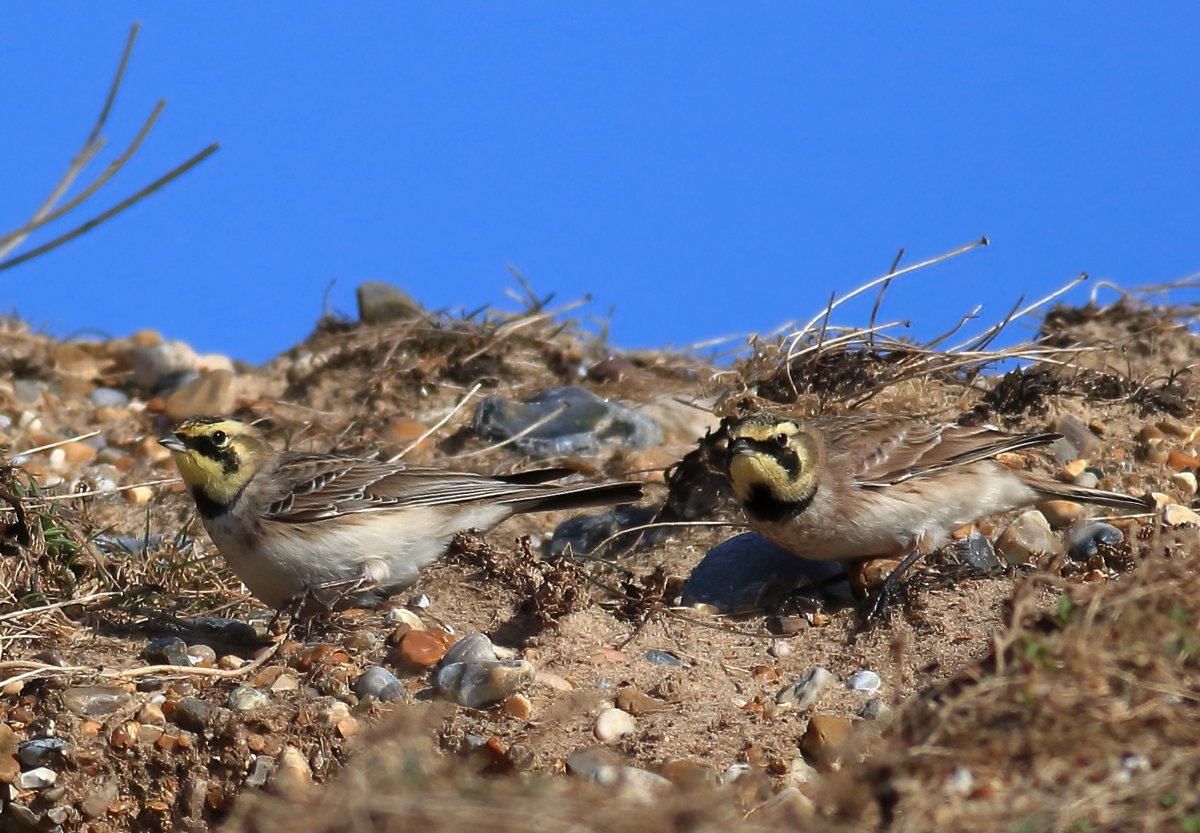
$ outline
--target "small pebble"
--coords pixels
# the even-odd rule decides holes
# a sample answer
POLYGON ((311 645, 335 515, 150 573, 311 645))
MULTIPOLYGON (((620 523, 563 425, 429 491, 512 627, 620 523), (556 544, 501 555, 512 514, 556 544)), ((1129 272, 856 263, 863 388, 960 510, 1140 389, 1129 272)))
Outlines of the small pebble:
POLYGON ((356 286, 356 296, 359 319, 362 323, 370 325, 381 324, 397 321, 405 321, 424 317, 426 313, 419 303, 401 288, 380 281, 368 281, 356 286))
POLYGON ((745 776, 752 774, 755 769, 749 764, 740 762, 729 765, 719 777, 719 783, 723 785, 727 785, 732 783, 745 776))
POLYGON ((819 769, 826 771, 837 768, 852 728, 853 722, 850 718, 830 715, 814 715, 810 720, 807 728, 801 739, 800 747, 802 752, 815 762, 819 769))
POLYGON ((1059 458, 1066 463, 1080 456, 1087 457, 1096 455, 1104 450, 1104 442, 1088 426, 1070 414, 1064 414, 1054 421, 1051 430, 1064 436, 1051 447, 1059 458), (1069 446, 1069 450, 1060 446, 1063 442, 1069 446))
POLYGON ((848 688, 852 690, 870 694, 877 692, 882 687, 882 682, 880 676, 875 672, 871 670, 861 670, 850 676, 846 684, 848 688))
POLYGON ((45 789, 54 785, 57 779, 57 773, 53 770, 46 767, 39 767, 22 772, 18 777, 16 784, 20 789, 35 790, 45 789))
POLYGON ((1101 478, 1101 474, 1096 468, 1086 467, 1072 479, 1072 484, 1086 488, 1095 488, 1099 485, 1101 478))
POLYGON ((1030 510, 1019 515, 999 537, 996 548, 1009 564, 1016 565, 1025 564, 1040 556, 1062 552, 1062 545, 1054 535, 1044 515, 1036 510, 1030 510))
POLYGON ((596 738, 603 743, 610 744, 635 733, 637 727, 635 718, 629 713, 617 708, 608 708, 601 712, 597 718, 593 730, 596 738))
POLYGON ((858 712, 858 716, 870 720, 874 720, 884 722, 890 721, 891 713, 891 709, 887 703, 881 698, 872 698, 865 702, 858 712))
POLYGON ((565 761, 567 772, 574 776, 580 777, 588 780, 594 780, 596 774, 602 767, 618 765, 621 760, 620 756, 606 747, 580 747, 571 752, 567 757, 565 761))
POLYGON ((659 804, 661 794, 674 789, 674 785, 667 779, 660 775, 638 767, 628 766, 601 767, 594 780, 599 785, 616 789, 624 800, 642 804, 659 804))
POLYGON ((152 663, 188 667, 192 664, 188 654, 188 647, 182 638, 172 636, 153 640, 147 644, 143 651, 143 656, 152 663))
POLYGON ((30 768, 44 767, 52 765, 61 765, 68 758, 71 746, 66 740, 58 738, 40 738, 21 743, 18 748, 17 755, 23 767, 30 768))
POLYGON ((774 700, 777 705, 804 711, 814 706, 826 689, 830 686, 834 679, 833 675, 825 668, 819 666, 812 669, 803 677, 796 682, 779 690, 774 700))
POLYGON ((432 601, 428 595, 423 593, 412 596, 407 603, 408 608, 415 610, 428 610, 432 605, 432 601))
POLYGON ((45 386, 42 382, 36 380, 22 379, 14 379, 12 382, 12 387, 15 397, 23 404, 33 404, 39 401, 45 386))
POLYGON ((77 468, 91 461, 96 457, 97 451, 94 447, 84 442, 78 441, 66 443, 62 448, 65 462, 72 468, 77 468))
POLYGON ((96 819, 107 813, 108 805, 119 795, 119 786, 116 779, 96 783, 88 790, 80 805, 80 810, 85 819, 96 819))
POLYGON ((290 672, 285 672, 278 675, 274 681, 269 686, 269 690, 276 693, 294 691, 299 688, 299 681, 297 676, 290 672))
POLYGON ((122 493, 122 498, 128 505, 135 506, 143 506, 151 502, 154 497, 154 489, 149 486, 140 485, 125 489, 122 493))
POLYGON ((227 705, 233 710, 243 712, 254 711, 266 707, 270 702, 270 697, 264 692, 249 685, 240 685, 231 690, 227 698, 227 705))
POLYGON ((1191 498, 1196 494, 1198 486, 1196 474, 1190 471, 1174 473, 1171 478, 1173 485, 1186 497, 1191 498))
POLYGON ((1037 504, 1037 508, 1048 521, 1052 529, 1063 529, 1071 526, 1084 516, 1085 510, 1082 504, 1067 500, 1048 500, 1037 504))
POLYGON ((350 715, 350 706, 342 701, 334 700, 319 716, 320 723, 327 727, 332 727, 342 720, 350 715))
POLYGON ((535 674, 535 682, 558 691, 572 691, 575 687, 569 680, 557 674, 539 669, 535 674))
POLYGON ((124 408, 129 404, 130 400, 129 396, 122 391, 113 388, 101 387, 97 387, 88 394, 88 398, 91 404, 97 407, 124 408))
POLYGON ((210 646, 203 644, 194 644, 187 647, 187 656, 193 666, 210 668, 215 666, 217 659, 216 651, 210 646))
POLYGON ((1175 527, 1185 525, 1200 525, 1200 516, 1188 507, 1177 504, 1168 504, 1163 511, 1163 520, 1169 526, 1175 527))
POLYGON ((382 702, 390 702, 400 699, 405 696, 406 691, 402 683, 388 670, 380 666, 374 666, 369 668, 355 680, 353 687, 354 693, 361 698, 369 696, 382 702))
POLYGON ((26 804, 16 801, 10 801, 4 809, 3 818, 6 822, 10 821, 14 823, 8 828, 22 831, 32 831, 37 829, 39 822, 39 816, 26 804))
POLYGON ((443 658, 446 653, 445 643, 432 633, 424 630, 412 630, 407 633, 400 642, 399 651, 404 661, 418 668, 431 668, 437 665, 443 658))
POLYGON ((501 709, 502 713, 520 720, 528 721, 532 717, 533 709, 531 701, 523 694, 518 693, 511 696, 503 702, 501 709))
POLYGON ((1085 560, 1097 554, 1100 545, 1113 545, 1120 544, 1124 539, 1124 533, 1118 528, 1103 522, 1093 522, 1080 527, 1069 534, 1067 539, 1069 555, 1080 560, 1085 560))
POLYGON ((802 758, 804 757, 797 756, 789 763, 786 775, 788 782, 794 785, 804 784, 813 780, 818 774, 818 770, 802 758))
POLYGON ((129 749, 137 744, 140 733, 140 725, 135 721, 130 721, 121 724, 114 728, 111 733, 109 742, 112 747, 118 749, 129 749))
POLYGON ((773 657, 778 658, 786 658, 792 654, 792 648, 787 640, 774 640, 768 649, 768 654, 773 657))
POLYGON ((78 686, 65 689, 61 695, 63 705, 73 713, 83 716, 100 716, 113 713, 127 705, 132 699, 132 695, 123 689, 113 687, 95 686, 78 686))
POLYGON ((965 563, 982 572, 989 572, 999 568, 1001 564, 994 547, 988 537, 975 530, 974 532, 954 543, 955 551, 965 563))
POLYGON ((419 631, 426 629, 420 618, 411 610, 407 608, 392 608, 388 613, 387 619, 390 623, 406 625, 413 631, 419 631))
POLYGON ((1173 449, 1168 453, 1167 464, 1171 469, 1178 472, 1187 471, 1194 471, 1200 467, 1200 459, 1194 455, 1187 454, 1177 449, 1173 449))
POLYGON ((259 789, 265 787, 275 769, 275 759, 265 755, 256 755, 250 772, 243 783, 247 787, 259 789))
POLYGON ((967 767, 958 765, 951 773, 946 782, 946 791, 953 795, 966 796, 974 789, 976 782, 973 773, 967 767))
POLYGON ((171 721, 187 730, 199 733, 204 731, 215 717, 217 710, 214 706, 196 697, 188 696, 179 700, 171 714, 171 721))
POLYGON ((164 728, 161 726, 139 724, 137 734, 137 742, 142 745, 147 745, 155 743, 164 733, 164 728))
POLYGON ((651 522, 656 514, 655 510, 636 506, 622 506, 597 514, 576 516, 563 522, 555 529, 547 546, 548 552, 553 556, 560 556, 567 552, 605 558, 615 558, 635 545, 649 546, 665 539, 670 531, 661 528, 644 530, 639 533, 619 534, 624 530, 642 526, 651 522))
POLYGON ((16 734, 7 724, 0 723, 0 783, 12 783, 21 769, 21 763, 18 759, 19 745, 16 734))
POLYGON ((156 702, 146 702, 139 710, 136 715, 136 720, 140 723, 150 725, 165 725, 166 722, 161 705, 156 702))
POLYGON ((481 709, 506 699, 534 679, 534 667, 525 660, 471 663, 461 662, 444 665, 436 673, 434 679, 435 687, 441 696, 468 708, 481 709))
POLYGON ((487 662, 497 660, 497 650, 491 641, 485 634, 476 632, 464 636, 446 651, 444 655, 443 664, 447 665, 462 662, 487 662))
POLYGON ((306 757, 299 750, 292 746, 286 746, 279 757, 277 768, 271 780, 271 789, 286 796, 296 796, 306 789, 312 782, 312 770, 306 757))
POLYGON ((176 389, 166 398, 165 413, 173 421, 177 421, 200 414, 223 414, 231 411, 236 399, 236 377, 232 371, 225 369, 217 369, 199 375, 176 389))
POLYGON ((674 667, 684 667, 685 665, 682 659, 670 652, 654 649, 650 649, 645 652, 644 656, 651 664, 674 667))

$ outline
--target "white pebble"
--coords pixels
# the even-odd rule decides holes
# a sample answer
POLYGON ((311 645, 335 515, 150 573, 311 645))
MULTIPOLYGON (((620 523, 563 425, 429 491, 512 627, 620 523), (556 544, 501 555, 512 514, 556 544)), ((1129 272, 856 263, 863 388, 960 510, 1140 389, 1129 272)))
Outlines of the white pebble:
POLYGON ((775 658, 784 658, 792 654, 792 649, 789 643, 785 640, 775 640, 768 649, 768 653, 775 658))
POLYGON ((17 786, 22 789, 44 789, 54 785, 58 776, 55 771, 45 767, 39 767, 20 773, 18 779, 17 786))
POLYGON ((858 691, 870 694, 877 692, 881 688, 882 682, 880 677, 876 672, 869 670, 860 670, 851 676, 847 681, 847 687, 852 690, 858 691))
POLYGON ((415 595, 408 600, 408 607, 419 610, 424 610, 430 608, 432 604, 432 602, 429 596, 423 593, 415 595))
POLYGON ((1172 482, 1184 495, 1189 497, 1196 494, 1197 490, 1197 479, 1195 474, 1188 471, 1184 471, 1172 475, 1172 482))
POLYGON ((632 715, 618 708, 609 708, 600 713, 596 721, 594 728, 595 737, 603 743, 612 743, 632 734, 636 731, 636 720, 632 715))
POLYGON ((413 611, 406 608, 392 608, 388 613, 388 622, 394 624, 404 624, 409 626, 413 630, 425 630, 425 626, 417 615, 413 611))

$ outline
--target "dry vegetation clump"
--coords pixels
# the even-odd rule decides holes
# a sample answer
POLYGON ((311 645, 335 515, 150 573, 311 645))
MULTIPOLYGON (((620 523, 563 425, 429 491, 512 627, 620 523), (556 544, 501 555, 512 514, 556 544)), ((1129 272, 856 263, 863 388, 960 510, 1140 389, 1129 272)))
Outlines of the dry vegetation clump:
POLYGON ((1200 640, 1200 579, 1194 556, 1200 539, 1194 529, 1119 583, 1056 586, 1057 604, 1047 611, 1038 578, 1019 586, 1012 601, 1009 626, 996 634, 994 648, 985 658, 917 696, 903 710, 891 732, 863 768, 843 773, 829 788, 827 809, 860 818, 862 796, 870 795, 876 822, 898 831, 954 828, 984 831, 1168 831, 1200 831, 1200 640))
MULTIPOLYGON (((327 315, 304 342, 270 364, 269 371, 281 374, 287 382, 271 410, 276 418, 307 419, 340 436, 379 431, 397 413, 420 419, 442 411, 470 395, 496 392, 518 399, 544 389, 587 381, 599 391, 640 389, 666 395, 690 389, 705 364, 685 355, 665 353, 614 360, 603 336, 568 315, 578 304, 547 310, 550 297, 539 298, 531 293, 521 299, 524 308, 512 314, 484 308, 456 318, 440 313, 423 313, 409 319, 369 326, 327 315), (286 403, 303 403, 303 409, 293 409, 286 403)), ((462 437, 446 439, 450 453, 462 446, 462 437)))

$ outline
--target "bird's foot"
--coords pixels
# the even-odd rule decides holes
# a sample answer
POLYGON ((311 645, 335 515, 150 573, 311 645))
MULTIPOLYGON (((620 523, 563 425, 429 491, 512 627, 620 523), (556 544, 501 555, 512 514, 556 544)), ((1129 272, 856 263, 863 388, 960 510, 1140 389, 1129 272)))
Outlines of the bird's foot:
POLYGON ((924 554, 920 549, 916 549, 904 558, 900 563, 868 597, 863 610, 863 621, 861 630, 868 630, 887 621, 892 603, 898 595, 904 578, 910 568, 924 554))

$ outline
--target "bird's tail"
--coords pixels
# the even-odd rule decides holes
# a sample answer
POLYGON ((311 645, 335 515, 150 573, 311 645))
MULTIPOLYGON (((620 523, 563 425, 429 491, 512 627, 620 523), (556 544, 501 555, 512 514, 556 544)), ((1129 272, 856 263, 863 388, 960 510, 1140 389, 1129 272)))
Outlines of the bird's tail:
POLYGON ((1034 489, 1040 500, 1058 499, 1104 506, 1120 510, 1142 513, 1153 512, 1158 508, 1154 499, 1148 495, 1141 497, 1135 497, 1121 493, 1049 481, 1028 479, 1027 484, 1034 489))
POLYGON ((505 500, 518 513, 582 508, 634 503, 643 497, 643 484, 632 482, 608 482, 604 483, 582 483, 553 486, 549 485, 532 486, 523 490, 517 490, 505 500))

